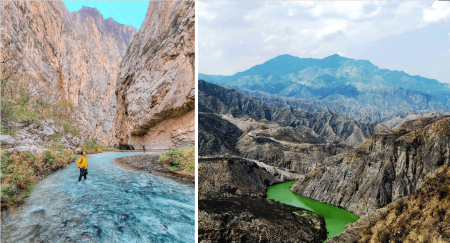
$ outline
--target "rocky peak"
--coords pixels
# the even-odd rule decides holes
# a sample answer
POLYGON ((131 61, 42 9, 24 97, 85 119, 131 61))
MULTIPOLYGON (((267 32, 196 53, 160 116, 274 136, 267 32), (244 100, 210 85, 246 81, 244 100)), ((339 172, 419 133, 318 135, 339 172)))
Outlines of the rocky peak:
POLYGON ((109 36, 113 37, 116 40, 120 41, 123 45, 119 46, 119 50, 121 57, 124 56, 126 48, 131 42, 133 35, 139 31, 136 28, 122 24, 118 23, 113 18, 104 19, 102 14, 95 8, 87 7, 83 6, 79 11, 71 13, 74 20, 79 19, 81 23, 86 23, 88 24, 95 23, 98 30, 102 35, 109 36))
POLYGON ((90 17, 97 21, 102 21, 103 19, 103 15, 95 8, 87 7, 83 6, 78 12, 79 13, 81 18, 84 19, 90 17))

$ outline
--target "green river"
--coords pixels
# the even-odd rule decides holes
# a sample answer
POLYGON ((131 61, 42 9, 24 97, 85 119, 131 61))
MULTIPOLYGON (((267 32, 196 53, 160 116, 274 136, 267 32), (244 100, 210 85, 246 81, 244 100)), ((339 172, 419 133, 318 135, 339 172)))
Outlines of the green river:
POLYGON ((289 181, 283 183, 268 187, 267 198, 287 204, 310 210, 324 217, 326 223, 326 227, 328 231, 328 239, 341 232, 345 230, 345 225, 349 223, 357 221, 359 218, 354 214, 334 206, 324 203, 305 197, 301 196, 290 191, 290 186, 297 181, 289 181))

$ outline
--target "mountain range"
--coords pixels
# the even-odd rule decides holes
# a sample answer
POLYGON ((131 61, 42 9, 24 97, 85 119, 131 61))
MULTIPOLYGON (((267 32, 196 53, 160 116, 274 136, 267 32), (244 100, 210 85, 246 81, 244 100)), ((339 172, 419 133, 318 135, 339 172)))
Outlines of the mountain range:
POLYGON ((287 104, 294 108, 300 108, 311 112, 326 111, 341 113, 360 122, 374 122, 398 124, 390 120, 395 119, 403 119, 410 115, 421 115, 437 110, 441 113, 450 112, 450 85, 419 76, 413 76, 401 71, 394 71, 380 68, 366 60, 357 60, 340 56, 336 54, 322 59, 300 58, 289 55, 282 55, 242 72, 237 73, 231 76, 199 74, 200 79, 236 89, 240 92, 258 99, 262 99, 265 103, 282 108, 287 104))

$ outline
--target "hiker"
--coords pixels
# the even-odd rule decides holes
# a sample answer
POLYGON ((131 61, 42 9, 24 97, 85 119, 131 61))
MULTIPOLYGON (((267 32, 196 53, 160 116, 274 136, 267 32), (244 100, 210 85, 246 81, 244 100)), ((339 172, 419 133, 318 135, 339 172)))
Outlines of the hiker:
POLYGON ((80 156, 77 162, 77 165, 80 170, 79 181, 81 181, 81 179, 84 175, 85 182, 87 179, 86 177, 88 173, 87 169, 88 167, 88 161, 86 155, 87 154, 83 151, 81 152, 82 156, 80 156))
POLYGON ((146 150, 145 149, 145 145, 144 144, 142 146, 143 148, 144 154, 146 150))

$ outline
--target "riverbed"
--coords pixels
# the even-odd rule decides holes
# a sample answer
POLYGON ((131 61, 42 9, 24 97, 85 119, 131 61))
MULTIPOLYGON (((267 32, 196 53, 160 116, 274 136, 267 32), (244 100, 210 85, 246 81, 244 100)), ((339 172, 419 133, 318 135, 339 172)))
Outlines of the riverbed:
POLYGON ((139 152, 108 152, 86 156, 89 162, 87 181, 78 182, 79 170, 74 162, 65 168, 52 174, 39 183, 22 205, 17 208, 13 214, 9 213, 2 218, 2 227, 1 242, 8 242, 195 242, 195 192, 193 187, 165 177, 154 175, 145 171, 127 169, 112 162, 115 158, 139 154, 139 152))
POLYGON ((314 212, 324 217, 325 218, 326 226, 328 233, 327 235, 328 239, 339 233, 344 232, 346 224, 357 221, 359 218, 354 214, 337 207, 324 203, 305 197, 301 196, 290 191, 290 186, 297 181, 289 181, 283 183, 268 187, 267 195, 268 195, 267 199, 272 199, 279 202, 306 209, 314 212))

